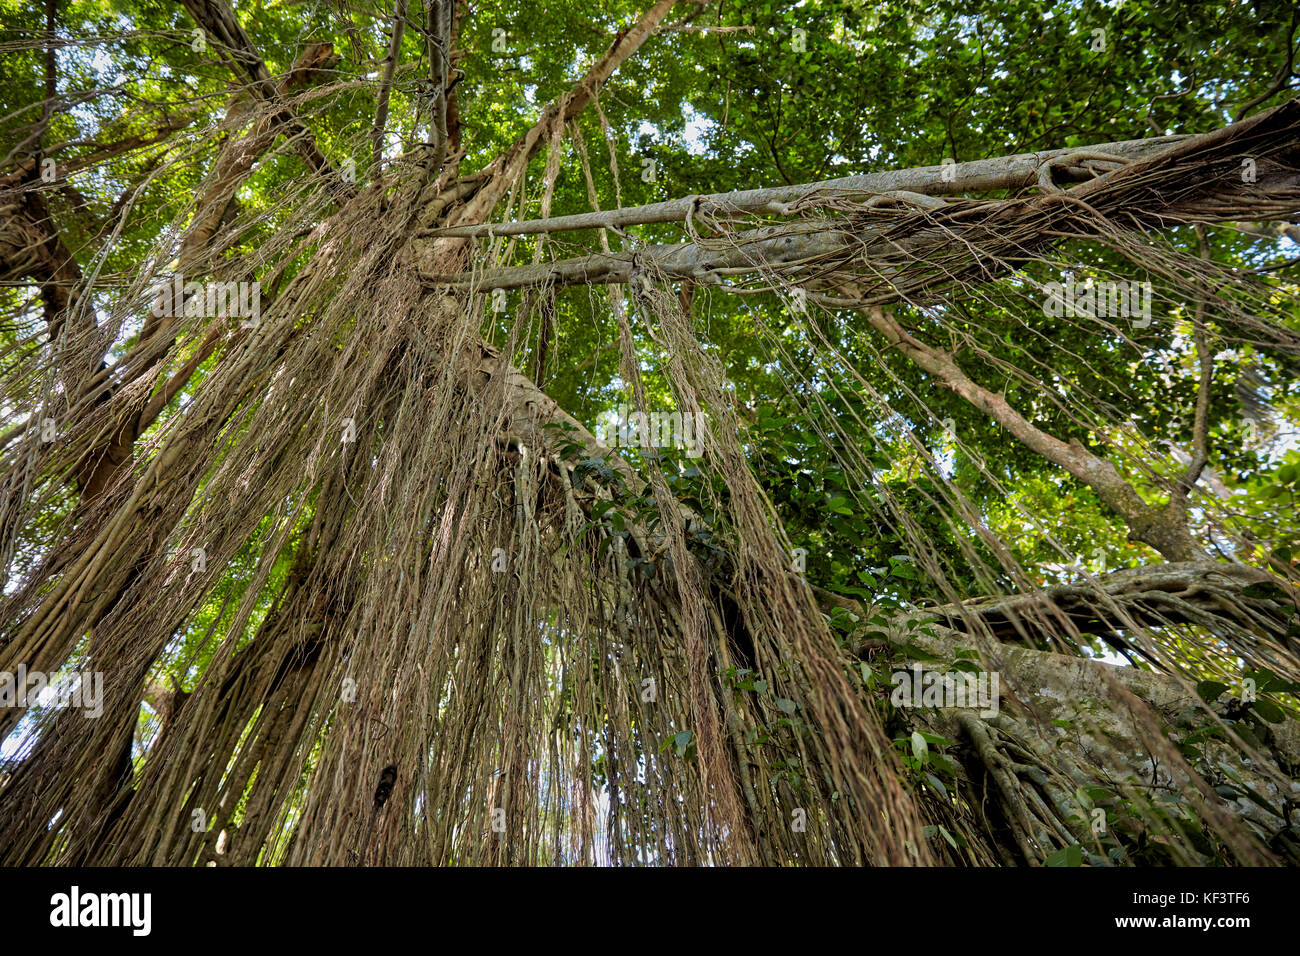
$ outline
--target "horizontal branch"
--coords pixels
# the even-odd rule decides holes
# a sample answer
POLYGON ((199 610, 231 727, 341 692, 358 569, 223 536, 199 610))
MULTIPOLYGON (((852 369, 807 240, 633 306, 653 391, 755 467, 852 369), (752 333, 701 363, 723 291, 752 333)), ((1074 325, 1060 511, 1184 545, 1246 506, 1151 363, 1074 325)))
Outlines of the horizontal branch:
MULTIPOLYGON (((933 196, 960 194, 966 192, 1021 188, 1036 184, 1039 170, 1050 163, 1068 173, 1068 165, 1060 162, 1081 150, 1066 148, 951 164, 884 171, 812 183, 694 196, 641 206, 533 220, 452 227, 435 230, 430 235, 450 237, 508 236, 685 221, 695 215, 718 216, 761 213, 789 214, 789 205, 812 203, 821 198, 855 201, 903 190, 933 196)), ((1131 161, 1152 154, 1187 137, 1163 136, 1087 147, 1086 153, 1105 152, 1131 161)))
POLYGON ((841 230, 830 229, 822 222, 759 228, 734 236, 728 244, 720 246, 685 243, 647 247, 634 253, 597 253, 572 259, 456 275, 425 275, 430 282, 452 286, 508 289, 542 285, 609 284, 628 283, 638 267, 648 269, 669 279, 689 279, 701 283, 707 283, 728 272, 749 274, 765 265, 786 267, 795 262, 841 253, 855 238, 854 234, 841 230))
POLYGON ((1249 598, 1241 592, 1250 585, 1279 582, 1264 571, 1244 565, 1219 562, 1194 561, 1121 569, 1088 581, 1047 587, 1042 590, 924 609, 946 626, 967 633, 987 633, 1000 641, 1050 640, 1071 629, 1082 635, 1114 636, 1117 632, 1189 624, 1216 628, 1216 634, 1231 626, 1261 627, 1271 622, 1279 634, 1284 628, 1289 609, 1266 597, 1249 598))
MULTIPOLYGON (((876 287, 860 304, 883 304, 930 289, 936 280, 956 281, 960 270, 927 268, 947 250, 968 250, 962 268, 987 279, 987 263, 1026 259, 1034 246, 1050 243, 1066 227, 1085 232, 1105 227, 1109 215, 1132 227, 1166 228, 1190 222, 1216 222, 1253 217, 1288 217, 1300 211, 1300 103, 1291 102, 1238 124, 1194 136, 1138 141, 1061 152, 1055 160, 1044 153, 984 162, 1014 166, 1016 174, 984 183, 1039 186, 1041 193, 1001 200, 956 199, 947 203, 923 191, 942 184, 941 167, 898 171, 894 180, 875 179, 876 187, 906 184, 916 188, 873 193, 869 201, 847 208, 842 196, 827 188, 840 181, 786 189, 804 189, 804 206, 824 200, 847 215, 798 220, 686 243, 653 246, 617 253, 599 253, 544 263, 452 274, 421 270, 428 283, 454 288, 502 289, 629 282, 639 269, 701 284, 721 284, 725 277, 778 269, 791 281, 870 275, 876 287), (1115 167, 1065 191, 1052 182, 1052 173, 1101 156, 1114 157, 1115 167), (1235 173, 1241 156, 1258 157, 1258 175, 1248 182, 1235 173), (880 210, 882 200, 912 210, 880 210), (900 285, 896 273, 910 273, 900 285)), ((702 211, 700 197, 687 197, 673 209, 702 211)), ((800 202, 778 203, 781 214, 800 212, 800 202)), ((589 213, 589 224, 606 213, 589 213)))

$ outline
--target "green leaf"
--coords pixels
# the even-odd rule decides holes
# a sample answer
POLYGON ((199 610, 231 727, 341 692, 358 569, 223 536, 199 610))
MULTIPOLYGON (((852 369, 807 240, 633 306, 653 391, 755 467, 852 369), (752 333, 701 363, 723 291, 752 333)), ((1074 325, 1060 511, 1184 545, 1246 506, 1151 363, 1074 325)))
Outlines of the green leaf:
POLYGON ((1045 865, 1051 867, 1078 867, 1082 865, 1083 859, 1083 850, 1081 846, 1076 844, 1062 848, 1047 857, 1045 865))
POLYGON ((1196 686, 1196 691, 1199 697, 1207 704, 1212 703, 1228 690, 1228 685, 1212 680, 1202 680, 1196 686))
POLYGON ((948 796, 948 790, 941 780, 932 773, 926 772, 925 777, 930 786, 931 786, 945 796, 948 796))
POLYGON ((928 750, 928 745, 924 737, 918 732, 911 733, 911 744, 913 755, 919 760, 923 760, 928 750))
POLYGON ((1286 719, 1285 714, 1275 703, 1264 698, 1257 698, 1253 705, 1254 711, 1264 720, 1270 723, 1277 724, 1283 723, 1286 719))

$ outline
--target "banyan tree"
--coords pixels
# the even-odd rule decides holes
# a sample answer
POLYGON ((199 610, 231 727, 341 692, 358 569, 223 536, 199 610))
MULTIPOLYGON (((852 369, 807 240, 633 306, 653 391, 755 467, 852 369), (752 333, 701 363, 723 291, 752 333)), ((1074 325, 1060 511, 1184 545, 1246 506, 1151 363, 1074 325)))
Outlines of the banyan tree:
POLYGON ((1286 3, 809 2, 404 0, 380 4, 205 0, 5 0, 0 50, 0 562, 0 861, 7 865, 886 864, 1012 865, 1275 864, 1300 860, 1300 516, 1299 104, 1294 98, 1297 13, 1286 3))

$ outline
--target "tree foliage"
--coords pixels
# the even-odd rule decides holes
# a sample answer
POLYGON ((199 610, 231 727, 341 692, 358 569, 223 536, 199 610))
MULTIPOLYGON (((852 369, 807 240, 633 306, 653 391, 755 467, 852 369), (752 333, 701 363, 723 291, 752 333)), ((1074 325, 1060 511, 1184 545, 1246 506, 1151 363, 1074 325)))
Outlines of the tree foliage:
POLYGON ((104 715, 92 720, 47 698, 0 710, 0 858, 10 863, 910 863, 1078 865, 1295 862, 1300 664, 1296 244, 1300 239, 1300 109, 1293 98, 1297 12, 1287 3, 790 2, 397 2, 396 7, 209 0, 0 0, 0 381, 0 552, 5 564, 0 671, 104 676, 104 715), (1002 710, 900 703, 892 691, 915 664, 928 674, 1000 676, 1002 710), (258 291, 258 314, 212 314, 217 284, 258 291), (1075 291, 1123 287, 1124 311, 1054 305, 1075 291), (568 227, 563 218, 614 210, 625 225, 568 227), (634 210, 692 196, 681 215, 634 210), (828 184, 759 200, 741 191, 828 184), (641 441, 654 421, 676 440, 641 441))

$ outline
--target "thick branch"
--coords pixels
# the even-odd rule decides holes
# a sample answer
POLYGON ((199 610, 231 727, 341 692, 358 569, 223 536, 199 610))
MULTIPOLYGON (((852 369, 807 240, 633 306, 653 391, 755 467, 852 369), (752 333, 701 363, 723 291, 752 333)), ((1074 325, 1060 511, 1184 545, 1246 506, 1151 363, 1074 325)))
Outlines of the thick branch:
MULTIPOLYGON (((883 171, 805 184, 693 196, 643 206, 525 221, 449 227, 433 231, 432 235, 467 237, 506 236, 685 221, 695 215, 722 217, 738 214, 790 214, 791 207, 806 208, 826 199, 860 201, 901 190, 934 196, 1026 188, 1036 183, 1039 169, 1050 161, 1062 162, 1079 150, 1065 148, 947 165, 883 171)), ((1155 153, 1187 137, 1167 136, 1105 144, 1089 148, 1132 160, 1155 153)), ((1087 179, 1091 174, 1067 163, 1056 167, 1068 176, 1087 179)))
POLYGON ((313 170, 322 174, 333 174, 333 168, 317 147, 314 136, 293 113, 286 104, 267 67, 229 5, 217 0, 181 0, 196 23, 232 53, 243 71, 252 82, 252 88, 261 98, 280 107, 274 118, 276 123, 286 125, 295 148, 313 170))
MULTIPOLYGON (((634 256, 652 263, 667 277, 719 282, 722 276, 779 269, 870 275, 878 280, 871 302, 886 303, 960 277, 949 270, 938 277, 913 275, 916 264, 929 262, 944 249, 972 248, 964 269, 987 278, 992 272, 988 264, 1025 258, 1035 245, 1044 245, 1064 227, 1084 232, 1107 227, 1106 215, 1124 221, 1127 227, 1167 228, 1175 224, 1243 219, 1253 210, 1280 218, 1300 211, 1300 180, 1295 167, 1300 148, 1300 104, 1292 101, 1242 123, 1175 141, 1139 141, 1140 155, 1065 192, 1039 173, 1069 162, 1070 154, 1041 161, 1031 180, 1045 190, 1043 195, 996 201, 959 200, 945 205, 920 201, 936 167, 917 171, 917 188, 880 193, 842 217, 757 228, 725 238, 638 249, 634 256), (1259 155, 1259 177, 1250 185, 1223 175, 1222 165, 1244 155, 1259 155), (910 220, 877 213, 881 196, 915 208, 910 220)), ((430 283, 462 287, 497 288, 627 282, 635 272, 633 253, 591 255, 552 262, 453 275, 426 270, 430 283)), ((677 203, 653 207, 650 216, 689 219, 697 213, 695 196, 677 203)), ((847 205, 843 198, 814 185, 790 188, 808 190, 803 202, 847 205)), ((594 212, 576 220, 585 228, 609 226, 611 213, 594 212)), ((773 206, 768 199, 760 210, 785 214, 798 211, 798 203, 773 206)), ((461 217, 452 226, 478 222, 483 210, 461 217)), ((542 123, 531 132, 533 147, 540 146, 542 123)), ((1070 151, 1077 156, 1097 155, 1101 148, 1070 151)), ((1028 162, 1017 159, 1021 175, 1028 170, 1028 162)), ((1111 144, 1106 150, 1124 149, 1126 144, 1111 144)))
POLYGON ((1205 555, 1182 524, 1166 520, 1164 512, 1147 504, 1110 462, 1093 454, 1077 441, 1066 443, 1029 423, 1001 394, 995 394, 972 381, 950 356, 916 339, 882 308, 874 307, 866 313, 869 323, 901 352, 976 408, 999 423, 1026 447, 1065 470, 1095 491, 1101 499, 1129 525, 1131 538, 1151 545, 1172 561, 1194 560, 1205 555))
POLYGON ((1028 593, 981 599, 926 610, 953 629, 973 633, 985 632, 1002 641, 1048 641, 1071 629, 1082 635, 1110 636, 1116 631, 1184 624, 1204 625, 1209 617, 1222 617, 1225 607, 1250 604, 1282 622, 1287 612, 1273 600, 1245 598, 1241 593, 1247 586, 1272 580, 1266 572, 1243 565, 1206 561, 1173 563, 1115 571, 1093 581, 1052 586, 1028 593))
POLYGON ((380 161, 382 157, 382 148, 388 113, 389 99, 393 77, 400 54, 401 44, 406 22, 408 0, 396 0, 389 48, 378 93, 376 114, 372 132, 372 153, 371 174, 377 180, 380 174, 380 161))
POLYGON ((547 106, 538 121, 510 147, 480 172, 486 180, 474 197, 457 215, 455 226, 480 223, 496 205, 546 140, 546 133, 555 122, 567 122, 573 119, 591 102, 600 86, 648 39, 653 36, 658 25, 679 0, 659 0, 633 27, 620 36, 571 91, 547 106))

